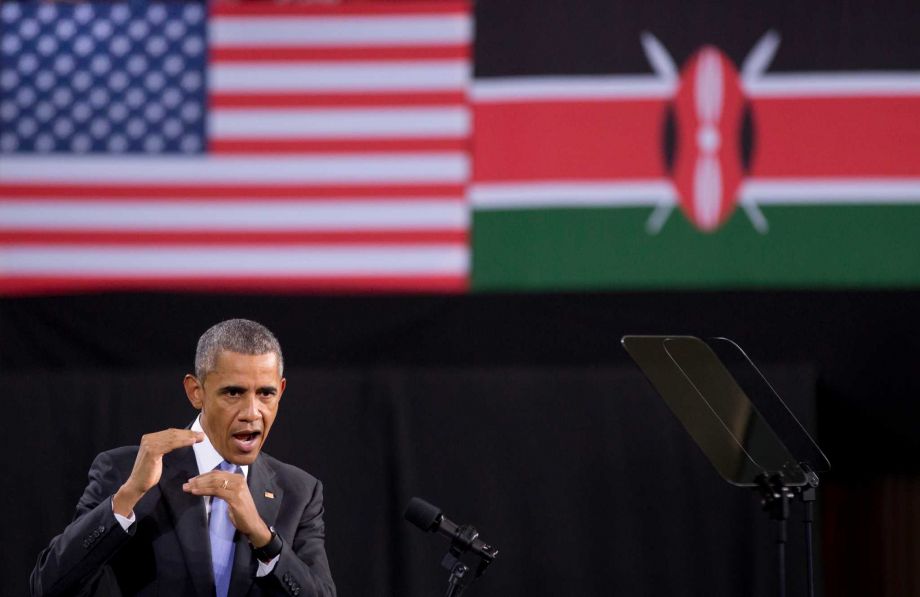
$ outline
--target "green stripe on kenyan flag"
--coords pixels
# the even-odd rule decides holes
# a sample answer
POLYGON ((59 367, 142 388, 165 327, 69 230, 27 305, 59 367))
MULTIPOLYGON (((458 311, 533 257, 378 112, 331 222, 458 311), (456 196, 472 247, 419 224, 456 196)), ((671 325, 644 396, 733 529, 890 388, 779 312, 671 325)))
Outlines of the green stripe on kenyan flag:
POLYGON ((739 208, 717 232, 703 235, 678 210, 672 213, 658 235, 646 233, 646 223, 653 209, 649 207, 604 207, 543 209, 479 210, 474 213, 473 238, 472 289, 479 291, 565 289, 751 288, 778 287, 790 288, 897 287, 920 285, 920 204, 872 205, 772 205, 760 207, 770 227, 766 235, 755 231, 745 212, 739 208))

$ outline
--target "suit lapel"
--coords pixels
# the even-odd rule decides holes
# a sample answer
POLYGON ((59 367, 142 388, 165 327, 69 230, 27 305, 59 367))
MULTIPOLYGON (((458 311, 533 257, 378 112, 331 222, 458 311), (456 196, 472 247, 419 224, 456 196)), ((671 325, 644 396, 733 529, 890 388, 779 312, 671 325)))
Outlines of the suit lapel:
POLYGON ((190 478, 198 475, 197 465, 193 449, 189 447, 176 450, 164 456, 163 463, 163 472, 159 483, 160 489, 172 516, 175 532, 183 553, 189 576, 192 580, 197 594, 203 596, 214 595, 214 585, 208 528, 204 503, 202 498, 182 491, 182 485, 190 478))
MULTIPOLYGON (((282 497, 281 490, 275 485, 275 471, 267 464, 265 459, 260 455, 250 467, 247 481, 254 503, 259 514, 265 523, 270 526, 274 525, 279 509, 282 497), (273 495, 271 499, 266 494, 273 495)), ((236 536, 236 545, 233 569, 228 593, 228 597, 242 597, 247 595, 254 580, 258 566, 258 562, 253 556, 247 537, 238 532, 236 536)))

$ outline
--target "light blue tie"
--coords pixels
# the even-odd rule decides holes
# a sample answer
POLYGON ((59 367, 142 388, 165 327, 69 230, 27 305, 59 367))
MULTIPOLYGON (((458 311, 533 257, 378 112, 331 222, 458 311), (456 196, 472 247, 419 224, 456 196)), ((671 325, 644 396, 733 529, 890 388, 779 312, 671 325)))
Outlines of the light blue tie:
MULTIPOLYGON (((235 528, 229 518, 227 502, 216 496, 212 498, 209 525, 212 561, 217 597, 227 597, 235 547, 234 540, 235 528)), ((224 460, 216 469, 228 472, 239 473, 238 467, 224 460)))

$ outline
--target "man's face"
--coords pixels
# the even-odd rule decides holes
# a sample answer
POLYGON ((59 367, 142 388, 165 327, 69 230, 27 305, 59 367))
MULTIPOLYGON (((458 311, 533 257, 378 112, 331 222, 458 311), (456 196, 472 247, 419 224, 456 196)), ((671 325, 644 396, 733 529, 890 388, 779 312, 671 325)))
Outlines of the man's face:
POLYGON ((277 354, 247 355, 223 350, 218 354, 214 368, 201 380, 188 374, 184 381, 186 392, 194 407, 201 410, 202 427, 215 448, 228 462, 240 465, 248 465, 255 461, 264 443, 277 412, 279 402, 287 381, 279 376, 277 354))

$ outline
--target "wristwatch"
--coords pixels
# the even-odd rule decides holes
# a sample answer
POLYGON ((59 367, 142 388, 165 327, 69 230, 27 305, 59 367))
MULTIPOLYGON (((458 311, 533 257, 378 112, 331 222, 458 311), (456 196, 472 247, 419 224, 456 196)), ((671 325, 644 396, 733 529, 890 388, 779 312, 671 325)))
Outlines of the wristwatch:
POLYGON ((273 559, 281 553, 283 545, 282 539, 273 527, 269 527, 271 534, 269 542, 260 548, 253 547, 253 554, 259 561, 267 564, 273 559))

